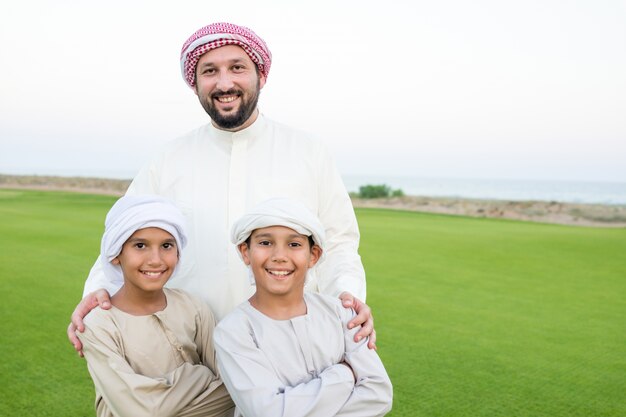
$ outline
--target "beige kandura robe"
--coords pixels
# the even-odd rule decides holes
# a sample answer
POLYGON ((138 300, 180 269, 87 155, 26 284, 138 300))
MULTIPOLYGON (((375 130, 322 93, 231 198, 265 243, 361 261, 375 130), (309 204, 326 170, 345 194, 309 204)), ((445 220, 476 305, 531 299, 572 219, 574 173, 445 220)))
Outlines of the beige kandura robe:
POLYGON ((78 335, 82 343, 89 370, 96 388, 96 407, 98 416, 231 416, 234 406, 219 376, 212 336, 215 325, 215 320, 211 311, 205 303, 180 290, 164 289, 167 299, 167 307, 161 311, 147 316, 134 316, 113 307, 109 310, 95 309, 85 317, 85 332, 78 335))

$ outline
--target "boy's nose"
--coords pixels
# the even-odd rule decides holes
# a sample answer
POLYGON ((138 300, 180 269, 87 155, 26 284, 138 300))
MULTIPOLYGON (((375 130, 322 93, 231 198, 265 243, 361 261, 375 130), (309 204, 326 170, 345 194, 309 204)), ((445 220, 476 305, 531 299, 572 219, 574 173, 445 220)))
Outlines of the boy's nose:
POLYGON ((275 247, 272 253, 272 261, 277 262, 285 262, 286 260, 285 250, 281 248, 277 247, 275 247))
POLYGON ((151 265, 160 265, 161 263, 161 258, 159 250, 151 250, 149 254, 148 263, 151 265))

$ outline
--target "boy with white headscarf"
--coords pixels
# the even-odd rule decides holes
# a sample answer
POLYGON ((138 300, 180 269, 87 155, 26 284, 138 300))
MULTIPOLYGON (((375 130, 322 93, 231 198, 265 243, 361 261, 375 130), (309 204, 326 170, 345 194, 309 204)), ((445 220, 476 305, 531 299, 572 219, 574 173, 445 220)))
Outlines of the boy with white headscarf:
POLYGON ((219 368, 225 383, 237 407, 235 416, 324 416, 349 415, 362 417, 385 415, 392 407, 392 385, 382 363, 375 350, 367 348, 367 337, 355 343, 354 336, 359 328, 347 329, 347 325, 356 312, 344 308, 339 299, 318 293, 304 292, 304 286, 308 270, 322 260, 325 238, 324 226, 302 203, 284 198, 273 198, 260 204, 233 224, 231 238, 254 280, 256 291, 251 297, 220 321, 214 334, 219 368))
POLYGON ((97 307, 85 316, 85 333, 78 333, 96 390, 96 410, 98 416, 233 416, 234 406, 217 372, 212 335, 215 325, 213 314, 205 303, 181 290, 163 288, 174 272, 187 240, 183 215, 175 205, 165 198, 156 196, 126 196, 118 200, 107 215, 101 245, 101 260, 104 273, 113 281, 123 282, 121 289, 111 298, 112 308, 107 310, 97 307))

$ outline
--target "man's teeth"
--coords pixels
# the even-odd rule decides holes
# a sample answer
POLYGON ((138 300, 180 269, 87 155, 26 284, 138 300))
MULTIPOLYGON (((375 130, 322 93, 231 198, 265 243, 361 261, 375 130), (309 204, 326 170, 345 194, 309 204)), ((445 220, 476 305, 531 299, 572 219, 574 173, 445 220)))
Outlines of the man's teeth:
POLYGON ((227 103, 232 102, 238 97, 234 96, 230 96, 224 97, 224 96, 222 97, 218 97, 218 101, 222 102, 223 103, 227 103))

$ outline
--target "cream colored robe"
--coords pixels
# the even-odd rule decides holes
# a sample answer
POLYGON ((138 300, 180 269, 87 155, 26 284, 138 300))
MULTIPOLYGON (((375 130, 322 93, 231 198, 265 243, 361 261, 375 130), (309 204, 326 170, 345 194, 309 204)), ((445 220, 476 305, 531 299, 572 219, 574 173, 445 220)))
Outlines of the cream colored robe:
POLYGON ((165 289, 168 306, 162 311, 147 316, 133 316, 113 307, 109 310, 95 309, 85 317, 85 332, 78 335, 82 343, 89 370, 96 388, 96 407, 98 416, 127 416, 131 417, 152 416, 221 416, 232 415, 233 404, 219 376, 213 343, 214 317, 205 303, 180 290, 165 289))
POLYGON ((287 320, 274 320, 264 315, 246 302, 237 307, 233 312, 221 320, 215 331, 215 341, 219 367, 223 379, 237 406, 236 414, 248 417, 353 416, 357 417, 382 416, 392 408, 392 385, 382 363, 375 350, 367 349, 367 337, 356 344, 353 339, 358 328, 347 330, 347 323, 354 317, 354 312, 343 307, 338 299, 314 293, 304 293, 308 314, 287 320), (347 362, 353 370, 344 365, 342 361, 347 362))
MULTIPOLYGON (((358 251, 359 233, 357 222, 350 199, 329 152, 322 142, 312 139, 305 134, 260 115, 253 125, 240 131, 230 132, 217 129, 209 123, 172 142, 140 171, 129 188, 128 194, 156 194, 172 199, 185 214, 189 241, 176 272, 168 283, 167 287, 185 289, 208 303, 218 320, 252 295, 254 288, 250 282, 246 268, 230 241, 230 231, 233 223, 249 209, 270 197, 287 197, 301 201, 318 217, 325 228, 327 244, 324 262, 312 269, 306 289, 335 297, 345 290, 364 301, 366 293, 365 275, 358 251)), ((123 283, 121 279, 115 282, 106 279, 99 260, 94 266, 85 285, 84 294, 103 288, 114 294, 123 283)))

